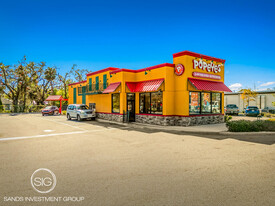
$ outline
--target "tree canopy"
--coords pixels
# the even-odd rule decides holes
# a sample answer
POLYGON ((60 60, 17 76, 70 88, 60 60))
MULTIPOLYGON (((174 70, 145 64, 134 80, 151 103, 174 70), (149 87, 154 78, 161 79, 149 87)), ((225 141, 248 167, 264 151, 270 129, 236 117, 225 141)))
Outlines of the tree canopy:
POLYGON ((242 89, 241 91, 240 89, 241 95, 241 97, 245 103, 246 107, 249 106, 249 102, 252 101, 256 101, 256 98, 258 94, 257 92, 253 91, 250 89, 242 89))
MULTIPOLYGON (((47 66, 45 62, 38 62, 29 61, 28 63, 25 55, 16 65, 6 65, 0 62, 0 106, 1 104, 1 96, 11 100, 13 105, 17 106, 19 104, 24 106, 28 104, 32 104, 43 105, 45 100, 49 95, 60 94, 66 99, 68 98, 68 84, 69 84, 75 81, 83 81, 86 73, 90 72, 85 69, 80 69, 74 64, 66 73, 62 72, 56 67, 47 66)), ((14 107, 16 113, 17 107, 14 107)))

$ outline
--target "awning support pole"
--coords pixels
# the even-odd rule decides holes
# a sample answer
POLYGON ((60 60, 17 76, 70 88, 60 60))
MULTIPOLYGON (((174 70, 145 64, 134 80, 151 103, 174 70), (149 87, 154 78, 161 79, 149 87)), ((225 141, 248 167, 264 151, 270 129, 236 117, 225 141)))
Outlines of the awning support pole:
POLYGON ((62 100, 60 100, 60 103, 59 112, 61 115, 62 107, 62 100))

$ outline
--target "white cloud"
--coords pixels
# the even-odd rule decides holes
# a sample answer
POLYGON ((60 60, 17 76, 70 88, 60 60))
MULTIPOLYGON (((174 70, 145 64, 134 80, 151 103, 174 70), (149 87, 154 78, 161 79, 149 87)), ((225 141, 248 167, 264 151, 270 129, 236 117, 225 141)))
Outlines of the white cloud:
POLYGON ((261 87, 269 86, 275 84, 275 82, 267 82, 262 84, 259 86, 261 87))
POLYGON ((256 91, 267 91, 269 89, 267 88, 260 88, 256 89, 256 91))
POLYGON ((240 90, 243 85, 240 83, 233 83, 235 84, 232 84, 228 87, 233 91, 240 90))

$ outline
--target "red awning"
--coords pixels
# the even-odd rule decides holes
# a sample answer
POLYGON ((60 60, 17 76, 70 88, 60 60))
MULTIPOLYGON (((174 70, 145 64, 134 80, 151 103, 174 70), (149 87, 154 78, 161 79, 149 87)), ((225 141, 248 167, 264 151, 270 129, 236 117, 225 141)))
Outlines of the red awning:
POLYGON ((189 82, 198 90, 211 91, 219 91, 228 92, 232 92, 223 82, 211 81, 207 80, 203 80, 191 78, 188 78, 189 82))
POLYGON ((115 82, 117 83, 112 83, 101 93, 107 93, 114 92, 121 83, 122 82, 115 82))
POLYGON ((60 95, 51 95, 44 101, 58 101, 63 100, 63 97, 60 95))
POLYGON ((164 79, 157 79, 159 80, 154 80, 138 82, 126 82, 127 87, 128 87, 131 92, 148 92, 157 91, 158 89, 164 81, 164 79))

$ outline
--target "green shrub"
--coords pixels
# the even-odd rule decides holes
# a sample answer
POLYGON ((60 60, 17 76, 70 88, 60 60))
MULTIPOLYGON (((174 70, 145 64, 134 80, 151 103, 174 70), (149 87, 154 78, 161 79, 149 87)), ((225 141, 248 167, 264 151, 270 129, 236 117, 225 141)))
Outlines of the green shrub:
POLYGON ((62 115, 66 115, 66 111, 62 111, 62 115))
POLYGON ((232 119, 232 116, 225 115, 224 117, 224 121, 227 122, 232 119))
POLYGON ((233 132, 251 132, 268 131, 275 131, 275 122, 266 120, 264 121, 259 120, 255 121, 243 120, 240 120, 236 121, 230 121, 226 122, 226 125, 228 129, 228 131, 233 132))
POLYGON ((3 113, 12 113, 12 111, 10 110, 6 110, 4 109, 3 113))
POLYGON ((265 117, 270 117, 268 118, 272 117, 275 117, 275 114, 269 113, 265 113, 265 112, 261 114, 265 117))
POLYGON ((269 120, 265 120, 263 126, 263 131, 275 131, 275 121, 271 119, 269 120))

